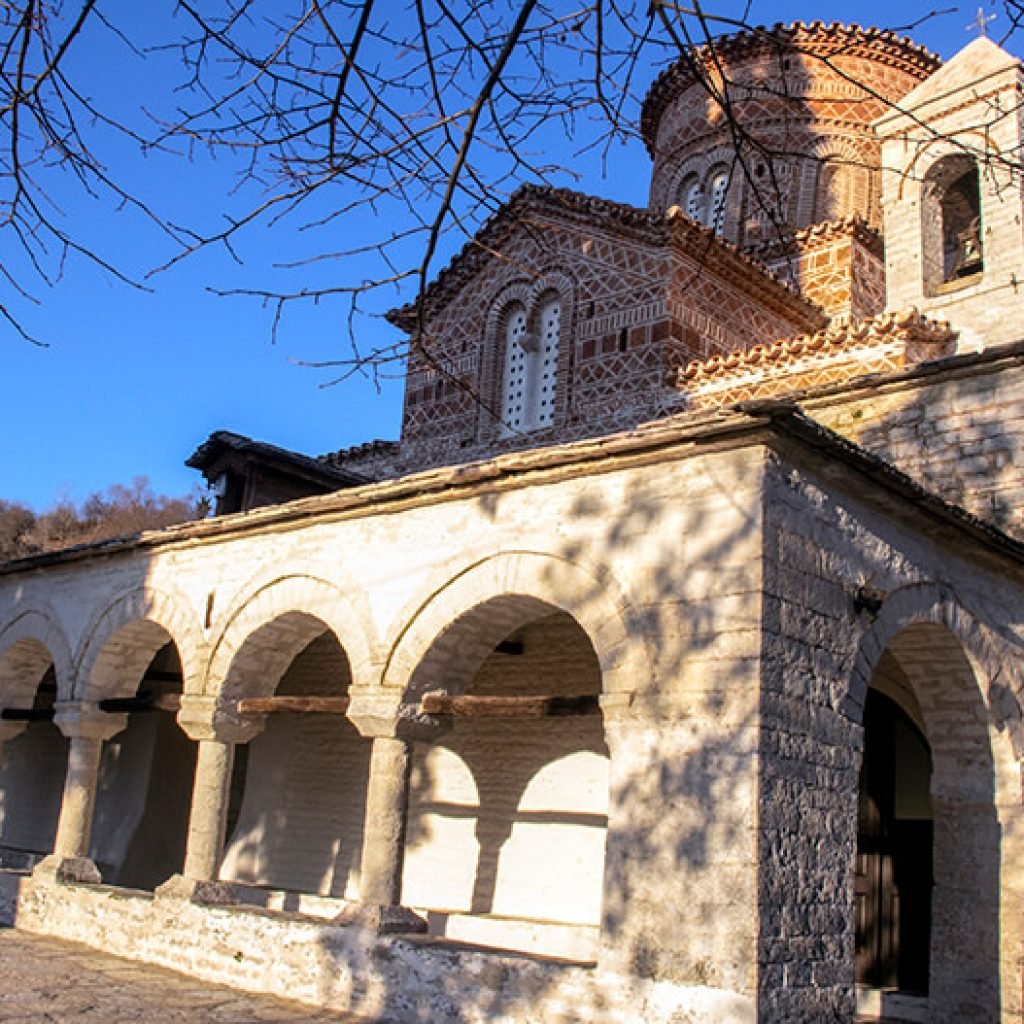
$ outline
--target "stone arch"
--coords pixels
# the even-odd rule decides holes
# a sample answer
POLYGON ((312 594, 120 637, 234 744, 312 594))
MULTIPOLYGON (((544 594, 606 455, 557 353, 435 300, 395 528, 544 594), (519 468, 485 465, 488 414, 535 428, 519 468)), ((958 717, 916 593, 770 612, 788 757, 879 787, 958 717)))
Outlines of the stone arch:
MULTIPOLYGON (((603 714, 592 714, 524 721, 514 718, 456 717, 450 730, 413 750, 403 878, 403 902, 466 915, 450 934, 472 940, 492 929, 492 942, 509 948, 589 960, 595 957, 603 888, 610 785, 610 758, 603 714), (461 785, 440 767, 451 754, 461 758, 475 785, 461 785), (579 928, 567 947, 546 926, 579 928), (506 923, 518 920, 538 921, 530 938, 506 923), (536 864, 545 854, 555 861, 542 879, 537 876, 536 864)), ((642 680, 646 660, 642 634, 629 607, 610 579, 552 554, 519 551, 499 553, 472 564, 432 595, 400 637, 384 675, 385 685, 402 693, 406 708, 414 707, 424 692, 434 689, 481 698, 545 695, 590 703, 610 691, 623 695, 642 680)))
MULTIPOLYGON (((371 744, 345 716, 314 714, 285 715, 267 714, 260 734, 236 748, 232 787, 236 799, 227 821, 227 836, 220 878, 270 889, 356 898, 371 744)), ((246 589, 229 613, 213 648, 205 692, 226 707, 239 698, 286 696, 342 697, 353 683, 364 683, 374 662, 373 626, 364 604, 333 583, 313 576, 297 574, 267 578, 246 589)))
POLYGON ((558 555, 534 551, 508 551, 491 555, 471 564, 437 588, 425 602, 411 612, 390 651, 381 680, 384 689, 415 696, 432 685, 429 677, 453 656, 435 644, 451 624, 487 604, 489 625, 480 629, 468 653, 466 640, 461 641, 456 657, 472 661, 472 654, 485 654, 526 613, 556 608, 572 616, 593 644, 601 671, 603 692, 629 694, 652 678, 653 664, 637 614, 609 573, 582 566, 558 555))
POLYGON ((918 145, 912 157, 899 174, 899 182, 896 194, 898 201, 907 198, 906 191, 920 189, 931 166, 946 157, 960 155, 997 164, 1001 163, 1002 151, 996 142, 982 130, 970 129, 950 135, 933 136, 918 145))
POLYGON ((78 655, 74 697, 81 701, 134 694, 145 669, 158 651, 169 642, 174 643, 182 667, 183 693, 196 693, 201 680, 204 648, 200 623, 184 597, 144 585, 123 594, 96 614, 84 633, 84 642, 78 655))
POLYGON ((1020 726, 1024 701, 1024 669, 1017 669, 1012 658, 1007 658, 979 619, 964 608, 950 588, 935 583, 921 582, 902 587, 887 596, 878 615, 859 643, 851 673, 850 684, 841 709, 852 721, 860 721, 866 693, 879 658, 897 636, 911 626, 920 623, 931 623, 943 626, 954 636, 962 648, 976 676, 987 684, 983 697, 992 711, 993 724, 1000 732, 1005 730, 1017 757, 1024 757, 1024 738, 1020 726))
MULTIPOLYGON (((7 722, 0 757, 0 866, 28 869, 53 850, 66 773, 68 741, 50 720, 7 722)), ((22 611, 0 629, 0 707, 49 709, 56 700, 68 700, 73 681, 70 647, 52 609, 41 607, 22 611)))
POLYGON ((212 646, 203 692, 222 699, 272 694, 280 678, 296 655, 315 638, 328 630, 334 634, 348 659, 354 685, 365 685, 375 661, 375 631, 365 602, 330 582, 314 576, 295 574, 277 576, 249 587, 226 616, 225 624, 212 646))
POLYGON ((0 629, 0 705, 25 706, 31 702, 42 676, 52 664, 56 677, 59 700, 70 700, 73 684, 73 668, 70 646, 54 612, 48 608, 34 608, 20 612, 0 629))
POLYGON ((997 1020, 1006 994, 1020 990, 1020 967, 1005 951, 1019 946, 1020 928, 1016 907, 1020 894, 1019 876, 1024 859, 1019 838, 1020 811, 1019 766, 1009 742, 1000 742, 1001 726, 993 713, 1006 714, 1006 692, 995 688, 1002 675, 1003 659, 975 617, 965 610, 948 588, 928 582, 903 587, 887 598, 876 621, 861 640, 853 672, 846 711, 859 725, 873 673, 885 654, 892 655, 913 691, 931 753, 931 798, 934 811, 934 843, 931 858, 934 880, 931 892, 929 1018, 937 1022, 997 1020))

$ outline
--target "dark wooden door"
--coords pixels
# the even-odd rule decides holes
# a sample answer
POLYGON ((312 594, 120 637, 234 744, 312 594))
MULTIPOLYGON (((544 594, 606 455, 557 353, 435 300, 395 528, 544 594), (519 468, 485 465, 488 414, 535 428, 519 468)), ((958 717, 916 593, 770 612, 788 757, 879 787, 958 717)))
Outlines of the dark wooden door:
POLYGON ((900 767, 921 752, 909 748, 916 743, 928 748, 923 736, 897 704, 875 691, 870 691, 865 714, 865 749, 860 781, 855 887, 856 972, 861 984, 919 994, 927 993, 931 916, 932 862, 932 822, 925 817, 901 818, 898 788, 902 783, 900 767))

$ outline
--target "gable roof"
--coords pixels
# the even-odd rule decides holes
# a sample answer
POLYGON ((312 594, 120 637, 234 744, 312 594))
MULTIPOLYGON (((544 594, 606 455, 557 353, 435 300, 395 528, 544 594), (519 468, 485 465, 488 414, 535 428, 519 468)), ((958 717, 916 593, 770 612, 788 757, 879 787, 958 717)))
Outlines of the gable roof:
POLYGON ((330 490, 367 483, 367 478, 319 458, 311 457, 229 431, 222 430, 215 432, 192 453, 185 464, 202 472, 209 478, 217 475, 217 469, 230 460, 252 462, 301 478, 330 490))
POLYGON ((603 228, 641 237, 656 245, 673 246, 688 253, 702 265, 792 318, 797 325, 804 324, 809 332, 823 327, 825 317, 820 309, 758 261, 744 254, 739 248, 687 217, 677 206, 661 213, 566 189, 525 183, 477 232, 428 285, 418 301, 388 312, 388 321, 412 334, 420 308, 426 317, 438 311, 491 260, 499 259, 501 247, 513 233, 534 228, 538 217, 556 219, 586 228, 603 228))
MULTIPOLYGON (((1021 62, 989 38, 981 35, 961 50, 942 67, 903 98, 894 112, 913 110, 922 105, 967 88, 977 89, 987 79, 1021 67, 1021 62)), ((886 114, 879 122, 885 122, 891 115, 886 114)))

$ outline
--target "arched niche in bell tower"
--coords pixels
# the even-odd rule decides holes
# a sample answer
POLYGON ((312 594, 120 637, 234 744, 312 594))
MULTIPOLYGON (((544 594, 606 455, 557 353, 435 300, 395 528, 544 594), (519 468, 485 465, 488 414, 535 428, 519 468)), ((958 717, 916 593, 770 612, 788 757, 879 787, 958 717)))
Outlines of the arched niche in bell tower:
POLYGON ((1024 206, 1021 165, 1024 124, 1021 107, 1024 73, 1020 62, 988 38, 977 38, 876 122, 875 128, 883 147, 883 230, 886 241, 886 304, 891 311, 914 306, 931 317, 948 320, 959 333, 959 350, 971 351, 1022 338, 1019 311, 1024 285, 1024 206))

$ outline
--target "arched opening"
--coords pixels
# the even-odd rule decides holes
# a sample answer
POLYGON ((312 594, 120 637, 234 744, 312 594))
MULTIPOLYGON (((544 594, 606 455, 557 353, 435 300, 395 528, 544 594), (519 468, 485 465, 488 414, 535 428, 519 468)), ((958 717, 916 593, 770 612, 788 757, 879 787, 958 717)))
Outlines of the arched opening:
MULTIPOLYGON (((148 622, 141 628, 122 630, 135 635, 119 638, 127 646, 133 639, 143 646, 159 645, 142 672, 133 693, 117 693, 100 700, 100 707, 115 713, 127 713, 127 726, 103 745, 89 855, 96 864, 106 884, 150 891, 183 869, 196 759, 196 746, 176 724, 176 703, 182 692, 182 667, 177 647, 160 627, 148 622)), ((119 640, 113 639, 107 643, 119 648, 119 640)))
POLYGON ((561 323, 561 297, 556 293, 548 292, 529 314, 521 303, 514 303, 505 314, 505 360, 501 406, 504 429, 507 434, 532 431, 550 426, 554 419, 561 323))
POLYGON ((995 803, 995 772, 984 704, 973 671, 959 643, 943 626, 922 622, 903 631, 890 644, 875 668, 864 705, 864 755, 860 777, 855 893, 856 965, 859 1009, 865 1018, 979 1022, 998 1019, 1000 1002, 999 962, 1000 830, 995 803))
POLYGON ((572 616, 534 599, 504 597, 488 602, 460 618, 439 637, 413 679, 443 680, 447 693, 456 697, 451 731, 432 744, 416 743, 413 757, 401 902, 425 914, 431 933, 491 946, 589 960, 595 957, 600 916, 608 806, 608 753, 597 700, 602 676, 592 643, 572 616))
POLYGON ((897 702, 872 687, 865 706, 864 758, 859 783, 856 894, 857 981, 862 985, 927 996, 931 921, 932 861, 931 753, 923 733, 897 702))
POLYGON ((357 899, 371 741, 361 736, 343 712, 351 677, 349 661, 335 634, 314 616, 290 612, 256 630, 236 655, 227 699, 277 697, 281 703, 269 702, 265 729, 249 743, 236 748, 226 833, 228 838, 219 877, 244 885, 243 900, 272 908, 300 909, 298 894, 357 899), (285 698, 310 698, 302 711, 285 698))
MULTIPOLYGON (((54 667, 50 665, 43 674, 30 700, 16 710, 25 713, 19 733, 6 741, 0 751, 0 867, 17 870, 30 869, 52 851, 59 817, 67 764, 68 742, 52 721, 57 689, 54 667)), ((12 707, 22 703, 14 693, 3 698, 12 707)), ((36 645, 46 660, 50 657, 40 645, 36 645)), ((21 644, 35 644, 32 640, 21 644)))
POLYGON ((957 287, 974 279, 984 271, 979 171, 975 159, 965 154, 957 154, 938 160, 926 173, 923 188, 922 215, 922 249, 926 295, 933 295, 947 287, 957 287))
POLYGON ((706 224, 717 235, 722 235, 725 227, 726 207, 730 178, 729 170, 723 166, 712 170, 708 177, 707 193, 709 197, 706 224))
POLYGON ((689 174, 684 179, 679 189, 678 198, 679 203, 690 218, 698 223, 704 224, 704 194, 699 177, 695 174, 689 174))

